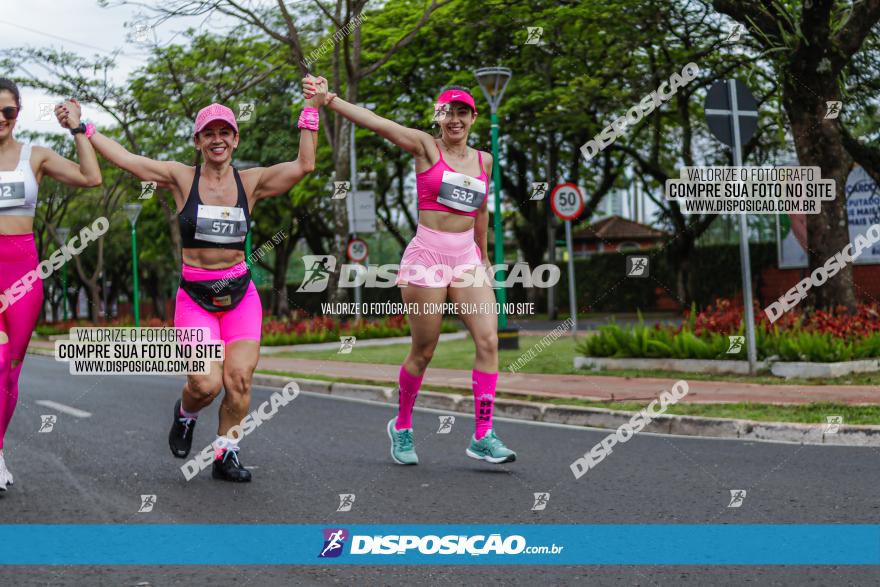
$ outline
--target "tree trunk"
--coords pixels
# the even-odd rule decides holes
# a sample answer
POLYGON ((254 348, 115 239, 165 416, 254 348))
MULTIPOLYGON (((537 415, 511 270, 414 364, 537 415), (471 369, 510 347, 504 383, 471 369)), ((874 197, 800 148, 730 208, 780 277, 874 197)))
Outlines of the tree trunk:
POLYGON ((691 267, 691 260, 695 245, 695 239, 689 231, 683 231, 673 244, 667 250, 667 257, 670 265, 673 269, 675 274, 675 295, 679 303, 686 307, 690 306, 693 300, 693 277, 691 267))
POLYGON ((275 248, 275 258, 273 270, 273 291, 272 314, 282 316, 289 314, 290 309, 287 286, 287 269, 290 257, 293 251, 293 246, 279 246, 275 248))
POLYGON ((88 280, 83 279, 82 282, 87 291, 90 302, 89 307, 89 319, 93 322, 98 323, 100 316, 101 296, 100 288, 96 276, 88 280))
MULTIPOLYGON (((846 208, 845 183, 854 161, 843 145, 841 129, 836 119, 824 120, 826 109, 825 100, 837 100, 839 93, 836 80, 812 77, 815 92, 809 96, 795 87, 804 74, 798 70, 796 76, 787 76, 783 91, 783 103, 790 120, 796 149, 800 165, 820 167, 822 179, 835 179, 836 198, 832 201, 821 201, 821 213, 807 215, 808 243, 808 266, 811 273, 845 247, 849 242, 848 220, 846 208)), ((853 289, 853 269, 851 264, 845 264, 836 275, 821 286, 811 288, 809 292, 809 306, 828 309, 837 305, 843 305, 851 312, 855 310, 856 301, 853 289)))

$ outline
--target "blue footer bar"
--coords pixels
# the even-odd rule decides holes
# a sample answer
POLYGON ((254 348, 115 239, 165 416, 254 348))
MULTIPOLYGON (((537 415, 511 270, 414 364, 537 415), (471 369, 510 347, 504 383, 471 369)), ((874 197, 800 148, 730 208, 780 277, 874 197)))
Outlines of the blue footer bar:
POLYGON ((880 525, 353 525, 202 525, 178 524, 94 525, 16 525, 0 525, 0 564, 35 565, 215 565, 392 564, 474 564, 737 565, 880 565, 880 525))

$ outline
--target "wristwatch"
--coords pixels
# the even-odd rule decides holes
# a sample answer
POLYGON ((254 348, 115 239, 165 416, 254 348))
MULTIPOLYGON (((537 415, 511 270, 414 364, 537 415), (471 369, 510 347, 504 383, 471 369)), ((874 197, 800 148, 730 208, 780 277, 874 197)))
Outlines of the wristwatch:
POLYGON ((96 132, 96 128, 94 124, 90 122, 82 122, 79 126, 74 128, 69 131, 73 135, 84 133, 87 138, 91 138, 94 133, 96 132))

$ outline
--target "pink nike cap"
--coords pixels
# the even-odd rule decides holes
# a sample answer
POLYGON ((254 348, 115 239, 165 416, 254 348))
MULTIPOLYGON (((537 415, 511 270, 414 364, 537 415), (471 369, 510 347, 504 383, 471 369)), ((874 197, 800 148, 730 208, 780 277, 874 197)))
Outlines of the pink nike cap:
POLYGON ((437 99, 437 107, 454 102, 461 102, 469 106, 476 115, 477 111, 473 97, 468 91, 457 89, 449 89, 440 94, 437 99))
POLYGON ((196 117, 193 134, 196 135, 210 123, 216 120, 220 120, 227 123, 238 133, 238 129, 234 113, 230 108, 218 103, 214 103, 201 109, 198 113, 196 117))

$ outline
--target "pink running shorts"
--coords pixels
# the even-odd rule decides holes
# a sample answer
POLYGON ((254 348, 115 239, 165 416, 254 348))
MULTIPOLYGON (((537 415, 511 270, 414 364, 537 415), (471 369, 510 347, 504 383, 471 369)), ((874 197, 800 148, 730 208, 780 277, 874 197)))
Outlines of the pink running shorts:
POLYGON ((434 230, 419 224, 415 236, 405 250, 401 261, 396 284, 435 288, 446 288, 463 273, 481 265, 482 261, 481 252, 474 239, 474 230, 456 233, 434 230))
MULTIPOLYGON (((262 306, 255 284, 251 282, 243 299, 233 310, 221 312, 210 312, 199 306, 181 287, 177 291, 174 324, 178 328, 210 328, 211 340, 221 340, 227 345, 241 339, 261 341, 262 306)), ((182 268, 183 277, 189 281, 219 280, 244 273, 244 268, 237 266, 216 270, 209 270, 184 264, 182 268)))

